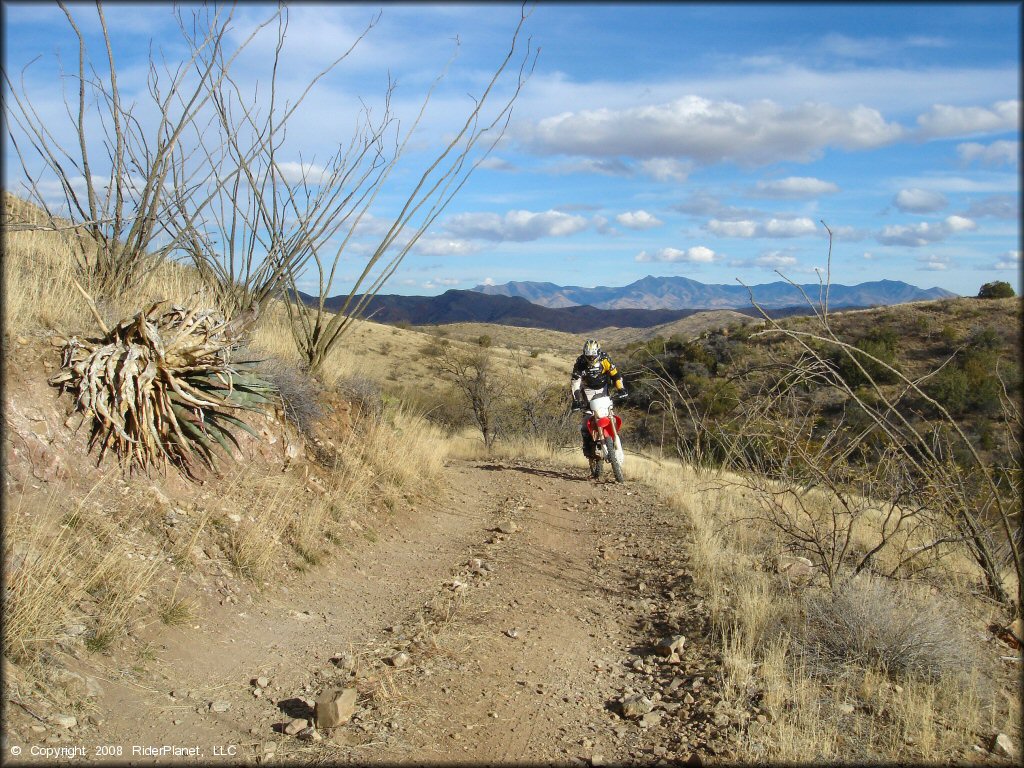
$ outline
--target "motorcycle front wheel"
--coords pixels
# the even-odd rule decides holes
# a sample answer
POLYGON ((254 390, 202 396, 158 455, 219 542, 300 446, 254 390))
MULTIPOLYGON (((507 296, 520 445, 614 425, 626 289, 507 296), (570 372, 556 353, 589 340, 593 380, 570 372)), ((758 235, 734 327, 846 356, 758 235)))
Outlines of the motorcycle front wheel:
POLYGON ((617 482, 624 482, 624 477, 619 453, 615 448, 614 438, 607 436, 604 440, 607 453, 608 459, 611 464, 614 475, 617 482))

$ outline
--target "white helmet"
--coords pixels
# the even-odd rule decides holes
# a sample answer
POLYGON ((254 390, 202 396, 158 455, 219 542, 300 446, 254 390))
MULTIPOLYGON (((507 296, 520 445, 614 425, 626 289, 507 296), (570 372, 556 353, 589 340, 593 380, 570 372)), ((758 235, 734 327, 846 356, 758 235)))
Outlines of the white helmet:
POLYGON ((587 358, 591 362, 595 361, 601 352, 600 346, 597 340, 593 339, 587 339, 583 347, 583 356, 587 358))

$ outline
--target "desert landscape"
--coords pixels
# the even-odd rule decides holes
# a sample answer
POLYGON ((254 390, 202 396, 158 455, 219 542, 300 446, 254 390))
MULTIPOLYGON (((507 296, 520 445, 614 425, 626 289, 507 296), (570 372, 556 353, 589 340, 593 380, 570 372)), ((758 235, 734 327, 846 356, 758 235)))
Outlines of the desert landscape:
MULTIPOLYGON (((59 372, 68 337, 87 337, 163 295, 184 303, 201 288, 187 270, 169 264, 150 273, 141 297, 97 305, 98 319, 75 287, 60 233, 5 231, 5 495, 4 750, 20 745, 22 761, 39 762, 82 745, 85 760, 403 763, 509 762, 614 764, 848 760, 983 762, 1009 760, 1019 734, 1019 622, 986 593, 984 575, 965 548, 953 544, 917 567, 888 570, 914 541, 891 541, 875 563, 852 573, 871 543, 877 512, 850 519, 857 543, 837 562, 812 557, 767 510, 765 486, 736 462, 712 462, 670 448, 686 431, 653 434, 651 422, 665 422, 647 402, 624 409, 627 482, 591 481, 565 403, 577 336, 477 324, 404 328, 358 321, 318 382, 303 379, 279 309, 268 315, 246 349, 279 394, 209 467, 139 471, 110 454, 98 461, 73 398, 47 382, 59 372), (443 359, 484 353, 493 366, 498 436, 489 450, 443 359)), ((1017 359, 1020 299, 949 300, 833 315, 833 327, 855 336, 888 321, 919 330, 900 339, 901 368, 914 376, 940 358, 926 344, 964 335, 984 319, 1004 365, 1017 359)), ((669 350, 744 338, 752 351, 765 322, 709 312, 678 327, 600 332, 639 401, 669 350)), ((7 222, 30 210, 8 197, 7 222)), ((723 426, 743 405, 716 412, 723 426)), ((809 328, 810 317, 778 321, 809 328)))
POLYGON ((656 4, 240 4, 148 6, 5 3, 2 377, 3 439, 1 758, 4 765, 718 765, 867 764, 1010 765, 1020 763, 1024 581, 1019 163, 1019 7, 996 4, 735 6, 656 4))

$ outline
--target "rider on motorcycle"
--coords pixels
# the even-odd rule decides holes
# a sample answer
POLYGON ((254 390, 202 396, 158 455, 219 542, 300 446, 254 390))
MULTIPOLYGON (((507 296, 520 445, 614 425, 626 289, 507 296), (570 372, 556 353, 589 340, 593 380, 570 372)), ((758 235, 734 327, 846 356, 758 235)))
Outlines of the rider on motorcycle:
MULTIPOLYGON (((625 399, 626 393, 621 375, 606 353, 602 351, 598 342, 589 338, 584 344, 583 353, 575 362, 571 378, 571 389, 573 401, 572 410, 585 410, 591 399, 597 396, 609 394, 609 385, 614 383, 616 399, 625 399)), ((595 445, 587 425, 587 419, 585 415, 581 428, 584 455, 589 459, 596 456, 595 445)))

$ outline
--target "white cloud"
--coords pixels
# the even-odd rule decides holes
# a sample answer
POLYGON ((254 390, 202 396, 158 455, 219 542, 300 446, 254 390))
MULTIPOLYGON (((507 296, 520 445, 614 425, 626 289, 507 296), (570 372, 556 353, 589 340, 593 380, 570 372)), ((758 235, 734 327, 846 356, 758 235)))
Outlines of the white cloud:
POLYGON ((781 252, 769 252, 758 257, 754 260, 756 264, 760 266, 779 267, 791 266, 797 264, 797 259, 790 255, 785 254, 781 252))
POLYGON ((944 271, 948 270, 952 263, 948 256, 941 255, 930 254, 917 257, 917 261, 922 265, 918 268, 927 271, 944 271))
POLYGON ((770 238, 784 238, 799 237, 813 234, 818 230, 810 218, 779 219, 773 218, 763 222, 756 222, 748 220, 738 221, 723 221, 715 218, 709 221, 706 228, 715 234, 726 237, 747 238, 765 237, 770 238))
POLYGON ((850 226, 830 226, 834 239, 849 242, 858 242, 868 237, 870 233, 866 230, 850 226))
POLYGON ((1019 162, 1020 145, 1018 141, 1000 140, 987 145, 971 142, 958 145, 957 152, 962 161, 966 164, 977 162, 987 166, 1013 166, 1019 162))
POLYGON ((650 253, 642 251, 634 257, 636 262, 659 262, 705 264, 710 264, 722 258, 712 250, 703 246, 695 246, 684 250, 668 247, 650 253))
POLYGON ((658 227, 663 225, 663 222, 646 211, 641 210, 623 213, 616 216, 616 221, 623 226, 630 229, 639 230, 644 230, 658 227))
POLYGON ((887 245, 900 245, 914 247, 922 247, 945 239, 955 233, 975 230, 977 226, 973 220, 959 216, 951 216, 940 222, 921 222, 910 225, 894 225, 886 226, 877 236, 878 241, 887 245))
POLYGON ((1021 251, 1017 250, 1011 250, 1002 255, 998 261, 991 268, 998 270, 1015 270, 1020 268, 1022 263, 1021 255, 1021 251))
POLYGON ((458 285, 462 283, 462 280, 451 278, 433 278, 423 283, 423 289, 432 290, 439 288, 450 288, 458 285))
POLYGON ((679 182, 686 181, 693 168, 693 163, 672 158, 651 158, 640 161, 639 166, 643 173, 658 181, 666 182, 670 181, 679 182))
POLYGON ((584 217, 566 214, 558 211, 534 212, 523 210, 516 210, 507 212, 504 216, 493 213, 464 213, 453 216, 446 223, 446 230, 457 238, 474 238, 497 241, 511 241, 522 242, 535 240, 545 237, 562 237, 578 233, 587 227, 587 221, 584 217))
POLYGON ((526 144, 538 152, 595 157, 685 158, 704 165, 730 161, 745 165, 759 165, 785 160, 807 161, 819 157, 828 146, 852 150, 874 148, 890 144, 900 138, 904 130, 898 125, 886 122, 877 110, 862 106, 844 110, 828 104, 805 103, 789 109, 767 99, 743 105, 729 101, 713 101, 693 94, 667 103, 621 109, 601 108, 562 113, 539 120, 524 137, 526 144))
POLYGON ((918 117, 919 135, 924 138, 950 138, 975 134, 998 133, 1019 130, 1020 123, 1019 119, 1020 105, 1019 100, 997 101, 991 108, 979 107, 958 107, 940 104, 934 106, 926 113, 918 117))
POLYGON ((414 250, 418 253, 431 256, 446 256, 451 255, 458 256, 476 254, 480 249, 480 245, 466 240, 437 237, 422 237, 415 243, 414 250))
POLYGON ((838 192, 839 188, 836 184, 811 177, 790 177, 767 182, 763 181, 756 183, 755 193, 760 196, 772 198, 793 199, 809 198, 838 192))
POLYGON ((497 285, 496 281, 490 277, 485 277, 482 282, 483 285, 488 286, 493 286, 497 285))
POLYGON ((946 207, 948 201, 942 193, 918 188, 900 190, 893 199, 893 203, 899 211, 911 213, 928 213, 937 211, 946 207))
POLYGON ((944 223, 950 233, 977 230, 977 223, 968 218, 956 215, 953 215, 946 218, 944 223))

